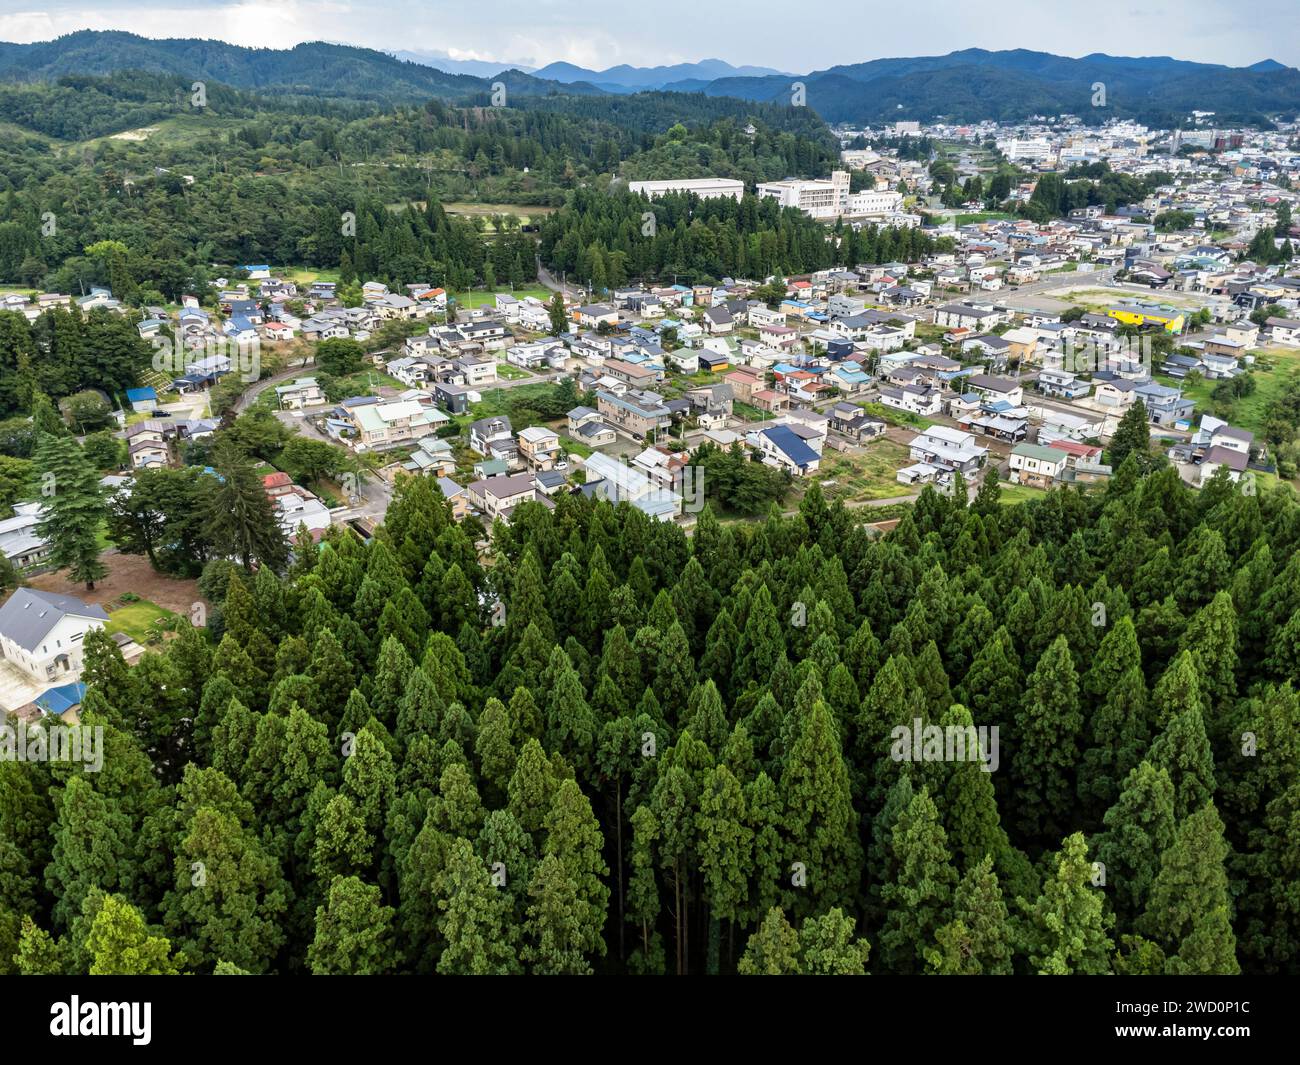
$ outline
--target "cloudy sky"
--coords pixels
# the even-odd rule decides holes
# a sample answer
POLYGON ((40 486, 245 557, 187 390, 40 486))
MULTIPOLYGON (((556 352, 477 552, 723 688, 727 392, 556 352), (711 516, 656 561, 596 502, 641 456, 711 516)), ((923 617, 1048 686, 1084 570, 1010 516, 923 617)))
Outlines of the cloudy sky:
POLYGON ((997 3, 972 3, 967 0, 908 0, 893 24, 882 18, 882 5, 856 1, 821 5, 829 21, 804 20, 806 33, 778 30, 781 21, 801 9, 782 0, 751 0, 711 19, 694 0, 661 0, 653 5, 614 4, 606 0, 484 0, 478 4, 437 0, 98 0, 0 0, 0 40, 23 42, 46 40, 79 29, 122 29, 153 37, 208 37, 242 45, 281 48, 312 39, 345 42, 391 51, 406 49, 535 66, 561 59, 598 70, 620 63, 645 66, 717 58, 802 73, 834 65, 887 56, 942 54, 961 47, 1026 48, 1077 56, 1100 50, 1114 54, 1155 54, 1245 66, 1266 58, 1300 67, 1300 5, 1291 0, 1135 0, 1001 0, 997 3))

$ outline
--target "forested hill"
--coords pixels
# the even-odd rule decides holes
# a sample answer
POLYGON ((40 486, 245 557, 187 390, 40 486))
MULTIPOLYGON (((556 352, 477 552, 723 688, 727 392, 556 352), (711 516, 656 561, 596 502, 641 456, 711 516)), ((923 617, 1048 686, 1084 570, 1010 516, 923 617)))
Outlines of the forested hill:
POLYGON ((531 96, 558 91, 570 95, 600 92, 586 83, 559 84, 509 70, 491 79, 445 73, 431 67, 401 60, 375 50, 318 42, 305 43, 287 50, 245 48, 218 41, 198 39, 154 40, 119 31, 80 31, 51 41, 28 44, 0 43, 0 79, 11 81, 53 81, 68 75, 105 74, 126 70, 164 73, 191 80, 210 80, 234 87, 262 92, 395 102, 436 98, 459 100, 490 93, 493 81, 502 81, 510 92, 531 96))

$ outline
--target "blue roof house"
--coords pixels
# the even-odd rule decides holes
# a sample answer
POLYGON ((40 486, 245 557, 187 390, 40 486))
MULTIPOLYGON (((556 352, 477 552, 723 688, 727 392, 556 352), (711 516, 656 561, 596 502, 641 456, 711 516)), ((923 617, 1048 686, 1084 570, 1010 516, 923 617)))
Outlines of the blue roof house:
POLYGON ((155 410, 158 405, 158 398, 154 387, 140 387, 126 390, 126 397, 134 412, 147 412, 155 410))

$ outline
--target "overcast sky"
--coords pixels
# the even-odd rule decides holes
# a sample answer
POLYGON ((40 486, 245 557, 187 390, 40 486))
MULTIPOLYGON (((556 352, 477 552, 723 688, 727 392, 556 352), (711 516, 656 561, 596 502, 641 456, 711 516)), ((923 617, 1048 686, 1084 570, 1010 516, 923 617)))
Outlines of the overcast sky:
POLYGON ((966 47, 1026 48, 1073 56, 1097 52, 1126 55, 1156 54, 1240 66, 1268 58, 1293 66, 1300 66, 1300 4, 1293 0, 1093 0, 1001 0, 992 4, 961 0, 911 0, 898 6, 864 2, 827 3, 805 11, 785 0, 753 0, 710 16, 695 0, 663 0, 648 6, 598 0, 484 0, 474 3, 433 0, 138 0, 0 0, 0 40, 23 42, 46 40, 79 29, 122 29, 153 37, 207 37, 249 46, 282 48, 313 39, 345 42, 391 51, 407 49, 536 66, 560 59, 597 70, 620 63, 649 66, 718 57, 732 63, 763 65, 798 73, 885 56, 935 55, 966 47), (778 27, 792 14, 805 32, 778 27))

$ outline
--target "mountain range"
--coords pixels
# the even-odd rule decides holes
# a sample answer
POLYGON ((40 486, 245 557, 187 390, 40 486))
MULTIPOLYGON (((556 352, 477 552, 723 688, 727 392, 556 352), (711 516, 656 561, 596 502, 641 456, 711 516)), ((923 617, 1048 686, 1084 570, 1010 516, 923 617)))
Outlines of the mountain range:
MULTIPOLYGON (((1105 86, 1106 114, 1175 121, 1194 109, 1214 111, 1224 118, 1252 119, 1273 112, 1294 113, 1300 106, 1300 72, 1269 59, 1245 68, 1185 61, 1163 56, 1132 58, 1095 53, 1078 59, 1022 49, 1002 51, 967 49, 940 56, 882 59, 833 67, 802 76, 806 102, 830 122, 876 122, 901 118, 925 120, 946 117, 961 121, 988 119, 1016 120, 1035 114, 1095 114, 1092 101, 1099 85, 1105 86)), ((704 84, 692 80, 663 86, 670 91, 698 91, 711 95, 770 101, 791 97, 792 86, 789 77, 723 77, 704 84)))
POLYGON ((1096 53, 1076 59, 1022 49, 1002 51, 967 49, 940 56, 877 59, 798 75, 760 67, 734 66, 719 59, 657 67, 616 66, 600 71, 555 62, 536 70, 493 70, 494 63, 478 60, 455 60, 437 52, 384 52, 338 44, 304 43, 288 50, 254 49, 203 39, 154 40, 119 31, 80 31, 45 43, 0 43, 0 81, 47 81, 66 76, 140 70, 204 79, 259 92, 395 102, 437 98, 456 100, 490 93, 493 81, 504 81, 509 92, 527 96, 617 94, 662 90, 780 103, 791 100, 794 82, 802 83, 806 104, 829 122, 867 124, 900 119, 1013 120, 1068 112, 1087 117, 1128 117, 1173 124, 1193 110, 1215 111, 1220 122, 1255 121, 1300 110, 1300 71, 1269 59, 1241 69, 1162 56, 1129 58, 1096 53), (1093 108, 1098 85, 1105 86, 1105 106, 1093 108))
POLYGON ((46 42, 23 44, 0 42, 0 80, 19 82, 49 81, 72 75, 102 75, 121 70, 137 70, 209 81, 266 94, 291 94, 389 102, 410 101, 430 98, 457 99, 490 93, 493 80, 503 81, 509 91, 529 96, 561 91, 570 94, 600 93, 596 88, 578 83, 566 85, 538 79, 520 70, 499 71, 491 78, 448 72, 370 49, 319 42, 302 43, 288 50, 254 49, 206 39, 151 39, 120 31, 80 31, 46 42))

